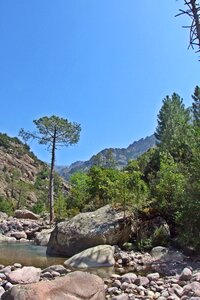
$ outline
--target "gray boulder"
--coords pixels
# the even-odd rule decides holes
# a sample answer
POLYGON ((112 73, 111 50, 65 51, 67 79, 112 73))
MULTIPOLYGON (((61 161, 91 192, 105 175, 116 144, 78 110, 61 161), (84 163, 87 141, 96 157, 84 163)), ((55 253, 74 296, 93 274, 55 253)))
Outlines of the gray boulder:
POLYGON ((132 222, 132 218, 129 213, 124 219, 124 211, 117 209, 115 209, 108 205, 107 205, 93 212, 81 213, 74 217, 70 220, 63 222, 57 224, 51 235, 47 248, 47 255, 61 255, 65 256, 70 257, 88 248, 94 247, 98 245, 106 245, 104 244, 113 245, 120 244, 121 246, 124 242, 128 241, 131 233, 132 222))
POLYGON ((8 215, 4 212, 0 211, 0 220, 3 220, 8 218, 8 215))
POLYGON ((170 249, 165 247, 159 246, 152 248, 150 255, 155 259, 162 260, 168 262, 174 262, 172 261, 179 262, 183 262, 184 258, 184 255, 179 251, 174 249, 170 249))
POLYGON ((36 232, 34 242, 36 245, 47 246, 48 243, 50 238, 51 233, 53 229, 45 229, 40 232, 36 232))
POLYGON ((16 238, 12 237, 5 236, 1 234, 0 235, 0 242, 4 242, 11 243, 16 242, 16 238))
POLYGON ((88 268, 105 267, 109 267, 114 265, 115 264, 114 253, 114 247, 113 247, 109 245, 100 245, 95 247, 87 249, 73 256, 69 259, 64 262, 65 267, 71 266, 69 267, 80 268, 88 268))

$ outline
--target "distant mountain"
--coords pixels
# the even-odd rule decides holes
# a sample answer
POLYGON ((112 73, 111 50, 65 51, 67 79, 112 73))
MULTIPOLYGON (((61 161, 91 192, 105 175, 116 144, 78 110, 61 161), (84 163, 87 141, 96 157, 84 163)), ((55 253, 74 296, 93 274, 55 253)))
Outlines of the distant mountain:
POLYGON ((155 136, 151 135, 134 142, 126 148, 108 148, 101 151, 95 155, 94 155, 87 161, 79 161, 75 162, 68 167, 63 167, 61 166, 57 167, 57 172, 67 180, 74 173, 78 171, 81 171, 86 172, 89 168, 95 164, 100 164, 105 165, 109 161, 115 165, 118 169, 120 169, 126 166, 129 160, 134 159, 135 159, 144 153, 149 149, 155 146, 156 142, 155 136))

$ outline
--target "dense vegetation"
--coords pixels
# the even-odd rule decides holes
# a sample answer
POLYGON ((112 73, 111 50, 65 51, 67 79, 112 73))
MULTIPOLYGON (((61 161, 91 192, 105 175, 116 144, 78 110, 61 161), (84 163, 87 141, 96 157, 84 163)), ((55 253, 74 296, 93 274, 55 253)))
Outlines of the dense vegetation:
POLYGON ((148 219, 158 216, 162 217, 169 223, 172 238, 176 239, 180 245, 191 246, 200 251, 200 240, 199 236, 200 222, 200 111, 200 88, 196 87, 192 97, 193 103, 191 108, 185 108, 183 101, 178 94, 174 93, 171 97, 167 96, 164 100, 158 116, 158 123, 155 134, 157 139, 157 146, 151 149, 134 161, 129 161, 128 165, 123 170, 119 170, 109 167, 111 163, 106 166, 99 163, 92 167, 86 174, 80 172, 73 175, 70 180, 72 187, 66 203, 68 213, 87 210, 92 210, 108 203, 121 204, 125 210, 130 208, 141 217, 148 219))
MULTIPOLYGON (((192 97, 193 102, 191 108, 186 108, 183 102, 179 95, 175 93, 169 96, 164 99, 158 115, 158 123, 155 134, 157 141, 157 145, 146 152, 136 160, 130 160, 127 166, 122 171, 116 168, 114 159, 111 152, 106 161, 98 160, 86 173, 82 172, 78 172, 72 175, 70 179, 70 192, 64 192, 62 182, 59 176, 55 174, 55 213, 58 220, 75 215, 79 212, 87 211, 91 211, 107 204, 120 205, 124 211, 131 210, 141 220, 150 220, 158 216, 166 220, 169 226, 172 239, 182 246, 189 246, 200 251, 200 238, 199 234, 200 224, 200 111, 200 88, 197 86, 192 97)), ((49 168, 43 168, 37 175, 34 185, 34 189, 38 191, 38 200, 33 209, 35 212, 40 213, 48 210, 48 186, 49 168)), ((11 209, 10 205, 1 196, 0 201, 0 210, 9 212, 11 209)), ((162 232, 158 230, 154 237, 154 241, 164 241, 162 232)), ((14 192, 17 185, 16 181, 17 173, 12 182, 14 192)), ((23 199, 21 195, 21 204, 23 199)))

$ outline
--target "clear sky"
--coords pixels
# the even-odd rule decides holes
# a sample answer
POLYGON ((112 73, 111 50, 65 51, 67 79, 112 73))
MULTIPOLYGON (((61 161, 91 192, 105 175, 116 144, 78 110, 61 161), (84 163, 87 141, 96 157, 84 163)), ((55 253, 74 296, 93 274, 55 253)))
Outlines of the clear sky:
MULTIPOLYGON (((169 0, 49 0, 0 0, 0 131, 12 136, 17 136, 20 128, 34 130, 33 120, 46 115, 50 116, 53 114, 80 123, 82 127, 81 138, 77 145, 60 150, 57 154, 57 164, 63 164, 67 165, 77 160, 86 160, 104 148, 113 147, 126 147, 134 141, 152 134, 155 130, 157 122, 157 115, 162 104, 162 99, 167 95, 177 91, 184 99, 186 106, 191 105, 191 98, 195 85, 200 84, 200 65, 197 54, 191 50, 187 50, 189 35, 188 31, 180 26, 189 24, 187 19, 183 17, 175 18, 179 8, 183 8, 183 1, 169 0)), ((50 156, 44 147, 32 142, 31 147, 41 160, 49 161, 50 156)))

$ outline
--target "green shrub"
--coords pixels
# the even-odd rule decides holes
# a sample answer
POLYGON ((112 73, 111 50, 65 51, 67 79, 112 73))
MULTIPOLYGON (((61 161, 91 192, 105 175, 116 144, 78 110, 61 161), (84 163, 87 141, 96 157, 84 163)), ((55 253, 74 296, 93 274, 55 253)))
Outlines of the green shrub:
POLYGON ((32 208, 32 211, 37 214, 40 214, 46 211, 45 204, 41 199, 39 199, 32 208))
POLYGON ((14 206, 11 200, 9 199, 7 199, 2 196, 0 196, 0 211, 3 212, 7 213, 8 215, 12 215, 14 210, 14 206))
POLYGON ((169 242, 169 234, 165 227, 162 224, 160 227, 156 228, 152 236, 152 245, 153 247, 158 246, 167 246, 169 242))

